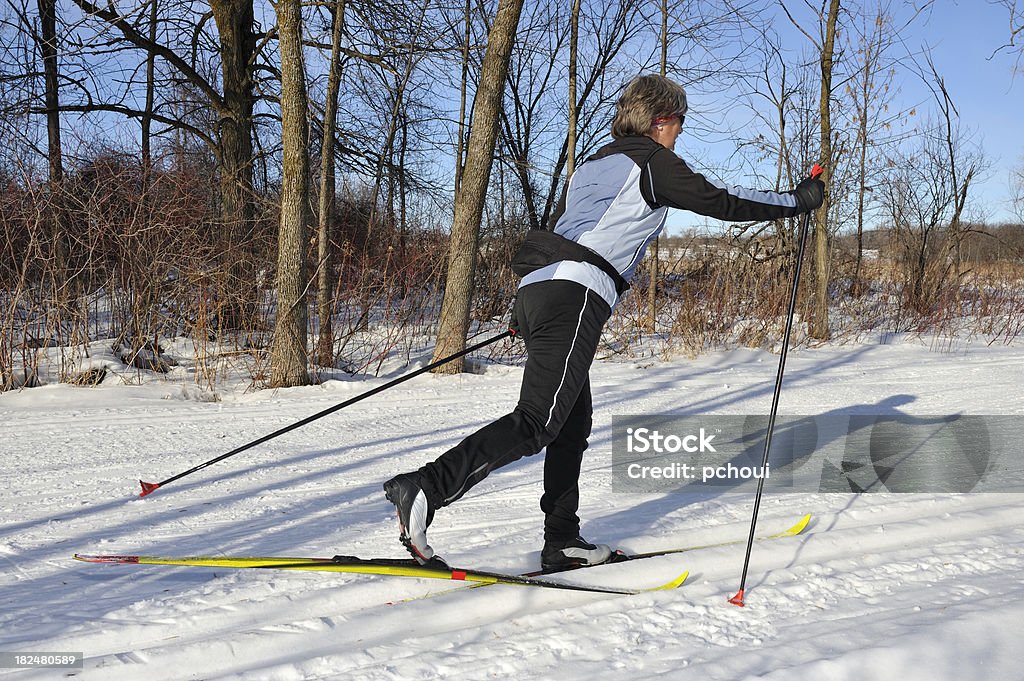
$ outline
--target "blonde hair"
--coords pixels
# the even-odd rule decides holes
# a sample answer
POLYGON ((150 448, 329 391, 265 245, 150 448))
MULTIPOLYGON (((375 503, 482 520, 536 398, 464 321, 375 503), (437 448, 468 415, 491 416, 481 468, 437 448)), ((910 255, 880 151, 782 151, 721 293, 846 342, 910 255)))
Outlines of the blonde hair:
POLYGON ((612 123, 612 136, 616 139, 629 136, 646 135, 651 129, 654 119, 675 114, 684 115, 687 109, 686 95, 682 86, 661 75, 639 75, 629 82, 617 102, 616 113, 612 123))

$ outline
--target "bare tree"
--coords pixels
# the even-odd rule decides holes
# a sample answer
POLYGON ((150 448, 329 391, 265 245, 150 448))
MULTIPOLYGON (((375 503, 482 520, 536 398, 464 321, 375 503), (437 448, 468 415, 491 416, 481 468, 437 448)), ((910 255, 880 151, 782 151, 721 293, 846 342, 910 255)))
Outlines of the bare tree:
MULTIPOLYGON (((530 5, 529 13, 520 23, 517 43, 510 58, 507 80, 508 100, 501 112, 502 163, 508 166, 518 181, 523 209, 532 230, 545 227, 543 200, 537 175, 541 165, 537 148, 543 145, 543 135, 556 125, 554 119, 558 120, 558 139, 567 138, 570 131, 564 128, 563 108, 557 98, 551 96, 561 75, 558 62, 563 45, 570 40, 571 18, 564 15, 561 3, 541 2, 530 5)), ((578 114, 581 99, 576 97, 576 110, 578 114)))
POLYGON ((63 178, 63 162, 61 142, 61 119, 59 105, 59 87, 58 54, 56 23, 56 0, 38 0, 38 5, 41 33, 39 44, 44 70, 44 99, 47 135, 47 153, 50 183, 59 184, 63 178))
POLYGON ((319 331, 316 352, 317 362, 323 366, 332 366, 334 362, 333 299, 333 279, 334 264, 331 260, 331 240, 330 225, 335 203, 336 168, 335 161, 336 129, 341 77, 341 41, 344 30, 346 0, 338 0, 331 9, 332 25, 332 38, 321 150, 320 187, 318 199, 317 230, 317 296, 319 331))
MULTIPOLYGON (((962 219, 971 184, 981 170, 983 161, 980 155, 971 155, 968 150, 970 145, 959 129, 959 115, 944 79, 939 73, 929 54, 928 63, 932 77, 932 90, 941 116, 940 123, 940 132, 944 154, 940 164, 945 173, 952 198, 952 204, 944 247, 939 259, 949 263, 956 268, 962 259, 960 249, 967 228, 962 219)), ((940 285, 944 280, 944 275, 940 280, 940 285)))
MULTIPOLYGON (((647 260, 649 264, 648 268, 649 278, 647 307, 648 311, 646 326, 648 333, 656 333, 658 312, 657 305, 657 295, 660 276, 660 237, 656 237, 651 244, 647 260)), ((667 68, 669 41, 668 25, 669 21, 669 9, 668 0, 661 0, 661 22, 659 71, 661 76, 667 76, 667 68)))
MULTIPOLYGON (((401 63, 401 68, 386 67, 385 71, 395 79, 387 89, 391 101, 385 137, 381 145, 374 177, 369 227, 372 231, 379 218, 377 214, 378 198, 385 180, 390 183, 394 175, 393 155, 396 141, 403 119, 402 110, 407 104, 406 93, 410 85, 413 74, 422 56, 421 51, 422 45, 417 45, 417 37, 422 34, 431 0, 424 0, 410 27, 409 40, 403 54, 396 60, 401 63)), ((387 205, 393 205, 393 201, 388 200, 387 205)))
POLYGON ((41 217, 45 221, 52 249, 48 284, 56 303, 56 309, 50 309, 56 319, 48 324, 57 334, 61 334, 63 325, 55 320, 63 316, 60 311, 75 297, 74 290, 78 288, 78 281, 70 272, 66 213, 59 198, 64 177, 63 158, 61 142, 61 124, 59 86, 57 19, 56 0, 38 0, 41 35, 37 39, 43 64, 44 80, 44 101, 47 136, 48 185, 50 199, 45 206, 41 217))
MULTIPOLYGON (((771 25, 757 26, 756 52, 761 59, 757 72, 750 77, 752 85, 749 89, 750 108, 761 130, 755 137, 741 143, 740 150, 752 149, 752 153, 744 155, 749 158, 774 160, 773 171, 765 178, 777 192, 793 186, 794 178, 807 163, 810 123, 810 110, 814 108, 806 103, 810 70, 805 65, 789 63, 783 51, 780 38, 771 25)), ((795 250, 795 236, 791 221, 777 220, 770 224, 756 225, 741 225, 734 229, 735 238, 748 236, 756 243, 768 243, 758 237, 774 226, 777 246, 760 255, 761 260, 783 256, 791 257, 795 250)))
POLYGON ((457 127, 456 162, 454 187, 455 197, 459 193, 464 165, 467 121, 466 123, 467 93, 469 82, 470 56, 470 43, 472 36, 472 0, 466 0, 463 17, 464 23, 464 33, 461 48, 461 76, 459 82, 460 97, 457 127))
POLYGON ((821 179, 825 185, 825 196, 823 204, 815 213, 814 237, 814 302, 808 330, 810 337, 826 340, 830 335, 829 325, 828 290, 830 279, 830 233, 829 224, 831 204, 831 186, 837 158, 833 154, 832 138, 833 134, 832 119, 833 82, 836 40, 841 0, 824 0, 818 13, 819 31, 816 37, 799 25, 783 3, 779 3, 793 24, 811 41, 817 52, 821 77, 819 106, 820 128, 820 163, 824 170, 821 179))
MULTIPOLYGON (((498 134, 498 121, 508 64, 524 0, 500 0, 490 32, 473 110, 473 124, 468 145, 465 167, 456 201, 450 241, 447 282, 440 316, 434 360, 439 360, 464 349, 468 327, 480 223, 498 134)), ((441 373, 461 373, 463 365, 462 359, 445 364, 437 370, 441 373)))
POLYGON ((285 387, 308 384, 307 353, 306 251, 308 244, 309 171, 308 148, 308 123, 305 69, 302 53, 302 20, 300 0, 279 0, 275 6, 278 23, 281 70, 281 100, 283 169, 277 276, 277 315, 271 354, 271 387, 285 387))
POLYGON ((902 157, 893 160, 885 190, 889 214, 893 222, 905 274, 903 300, 910 309, 919 314, 931 313, 943 288, 958 271, 961 244, 968 230, 963 218, 972 184, 984 167, 984 158, 959 125, 957 110, 942 78, 929 58, 927 77, 935 99, 938 115, 913 141, 914 145, 902 157))
POLYGON ((568 79, 568 112, 566 166, 566 182, 570 179, 575 169, 576 161, 576 131, 578 124, 577 77, 577 57, 579 42, 579 26, 580 0, 573 0, 570 15, 570 33, 568 79))
POLYGON ((824 168, 821 178, 825 185, 824 203, 816 212, 815 229, 815 251, 814 255, 815 289, 814 315, 809 325, 809 334, 816 339, 826 339, 830 338, 829 321, 829 296, 828 291, 831 270, 829 253, 830 247, 829 213, 831 198, 829 189, 836 159, 833 154, 831 113, 832 109, 834 50, 840 5, 840 0, 829 0, 828 16, 824 24, 820 66, 822 78, 819 114, 821 122, 821 162, 824 168))
POLYGON ((102 20, 119 32, 126 43, 149 54, 157 54, 214 109, 217 119, 217 129, 212 137, 178 119, 138 110, 123 103, 90 102, 82 105, 64 105, 61 110, 84 111, 108 111, 139 118, 146 117, 174 127, 184 127, 211 145, 219 165, 220 213, 224 237, 222 242, 227 282, 224 287, 223 322, 229 327, 239 327, 253 315, 253 263, 247 252, 247 234, 253 223, 253 149, 254 71, 256 67, 257 39, 254 29, 253 0, 211 0, 210 7, 218 30, 222 93, 196 66, 193 60, 183 57, 168 46, 154 41, 135 24, 135 17, 121 13, 112 5, 101 6, 88 0, 73 0, 83 11, 102 20))
POLYGON ((226 287, 225 323, 229 328, 244 325, 251 317, 256 297, 253 288, 253 263, 245 236, 253 221, 253 113, 255 102, 253 70, 256 45, 254 26, 253 0, 211 0, 211 6, 220 37, 223 95, 219 109, 219 139, 220 191, 223 203, 221 213, 227 238, 226 243, 229 281, 226 287))
POLYGON ((521 198, 530 227, 536 229, 546 226, 564 187, 571 133, 574 138, 574 157, 578 159, 594 147, 595 141, 605 137, 612 103, 622 79, 636 68, 616 60, 625 46, 642 33, 644 26, 638 19, 640 6, 628 0, 581 6, 579 35, 585 46, 576 50, 574 64, 576 71, 575 100, 576 124, 567 126, 563 112, 564 91, 556 86, 567 73, 565 44, 569 41, 570 22, 557 2, 538 3, 530 7, 530 15, 523 20, 509 69, 507 105, 502 112, 502 160, 510 167, 519 183, 521 198))
POLYGON ((874 166, 876 151, 891 140, 891 136, 887 133, 900 118, 904 118, 908 112, 904 110, 890 110, 890 104, 895 94, 895 74, 899 57, 892 55, 893 49, 899 42, 901 30, 894 25, 890 3, 886 0, 869 11, 865 8, 860 24, 850 22, 855 33, 854 66, 846 89, 853 106, 856 129, 854 145, 855 161, 855 181, 856 257, 850 292, 855 296, 860 295, 864 289, 861 275, 864 245, 864 230, 868 207, 868 195, 872 188, 870 178, 879 169, 874 166))
POLYGON ((141 118, 141 156, 144 173, 144 186, 148 188, 151 172, 153 167, 152 138, 153 116, 155 112, 156 88, 156 52, 153 48, 158 39, 159 21, 159 0, 150 0, 149 28, 148 37, 150 45, 146 50, 147 54, 145 65, 145 95, 144 112, 141 118))

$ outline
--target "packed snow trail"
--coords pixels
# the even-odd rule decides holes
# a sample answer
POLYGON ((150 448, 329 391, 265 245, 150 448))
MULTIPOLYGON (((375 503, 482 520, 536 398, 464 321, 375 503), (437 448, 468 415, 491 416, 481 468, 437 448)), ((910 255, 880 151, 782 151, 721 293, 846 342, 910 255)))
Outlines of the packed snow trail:
MULTIPOLYGON (((418 466, 482 423, 507 411, 518 388, 519 368, 491 366, 482 375, 426 376, 223 462, 144 499, 137 499, 137 479, 160 479, 354 395, 403 371, 397 365, 387 378, 251 394, 226 390, 220 403, 193 402, 178 385, 153 381, 140 386, 47 387, 0 395, 0 651, 82 651, 85 670, 0 669, 0 676, 31 679, 62 678, 67 670, 84 679, 288 679, 531 678, 588 679, 611 672, 622 679, 964 679, 1020 680, 1018 623, 1024 620, 1024 497, 1018 494, 782 494, 766 497, 757 526, 782 528, 807 511, 815 517, 805 536, 754 546, 745 609, 727 604, 738 583, 743 546, 723 547, 585 571, 581 579, 612 587, 661 583, 687 568, 691 578, 679 591, 625 596, 547 592, 510 586, 455 590, 451 584, 348 575, 86 565, 70 559, 74 553, 116 554, 329 555, 405 556, 380 485, 394 470, 418 466), (404 598, 451 590, 432 598, 399 603, 404 598)), ((598 362, 594 369, 595 428, 582 479, 584 535, 635 553, 746 536, 751 501, 748 496, 611 493, 611 417, 615 414, 764 414, 770 400, 776 357, 753 349, 664 363, 598 362)), ((947 353, 909 341, 791 351, 780 413, 1024 414, 1018 387, 1024 383, 1024 358, 1018 347, 946 343, 947 353)), ((456 504, 439 512, 430 531, 431 542, 451 563, 488 570, 525 571, 536 568, 541 541, 540 456, 496 472, 456 504)))

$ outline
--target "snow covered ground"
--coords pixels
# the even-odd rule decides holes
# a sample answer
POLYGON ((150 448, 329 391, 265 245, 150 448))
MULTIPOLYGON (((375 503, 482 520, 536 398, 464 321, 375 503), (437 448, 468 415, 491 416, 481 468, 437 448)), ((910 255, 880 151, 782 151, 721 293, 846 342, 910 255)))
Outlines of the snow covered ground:
MULTIPOLYGON (((0 396, 0 651, 80 651, 85 669, 0 669, 4 678, 169 679, 613 679, 1024 680, 1020 650, 1024 617, 1024 494, 774 494, 762 504, 759 528, 782 529, 812 512, 812 527, 801 537, 758 544, 753 552, 745 609, 726 603, 739 584, 742 544, 568 574, 563 579, 613 586, 652 587, 689 568, 691 579, 677 591, 614 596, 503 586, 469 589, 448 582, 324 573, 84 564, 71 560, 74 553, 194 555, 404 556, 380 484, 395 472, 417 467, 478 426, 510 409, 518 391, 519 368, 493 365, 481 374, 417 379, 139 498, 137 480, 158 481, 379 384, 388 378, 334 381, 304 389, 223 394, 221 403, 203 402, 177 384, 154 380, 138 386, 48 386, 0 396)), ((671 362, 600 362, 594 367, 595 429, 583 472, 583 535, 634 552, 744 538, 752 505, 749 495, 624 494, 611 492, 611 418, 617 414, 764 414, 768 410, 778 357, 766 352, 742 349, 671 362)), ((781 407, 782 414, 862 413, 1023 415, 1024 353, 1019 345, 896 339, 791 351, 781 407)), ((539 499, 542 459, 533 456, 492 475, 458 503, 437 513, 430 541, 452 564, 507 571, 535 569, 541 542, 539 499)))

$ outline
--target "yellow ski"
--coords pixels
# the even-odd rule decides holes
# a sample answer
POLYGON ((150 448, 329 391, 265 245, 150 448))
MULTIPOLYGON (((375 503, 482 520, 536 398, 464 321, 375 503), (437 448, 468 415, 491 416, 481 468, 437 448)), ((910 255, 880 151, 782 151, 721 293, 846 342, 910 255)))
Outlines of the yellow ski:
MULTIPOLYGON (((702 545, 696 545, 687 547, 634 554, 628 556, 629 560, 648 558, 720 547, 743 543, 747 540, 743 538, 702 545)), ((757 536, 756 540, 774 539, 797 536, 801 534, 807 527, 811 519, 811 514, 806 514, 796 524, 785 530, 773 534, 757 536)))
POLYGON ((94 555, 74 554, 76 560, 93 563, 214 567, 238 569, 245 568, 335 572, 463 581, 481 584, 507 584, 566 590, 614 594, 634 594, 650 591, 674 589, 682 585, 689 574, 685 572, 668 583, 649 589, 631 590, 570 583, 529 576, 450 567, 440 561, 423 566, 410 559, 365 559, 352 556, 337 556, 332 558, 260 557, 221 557, 201 556, 189 557, 94 555))

